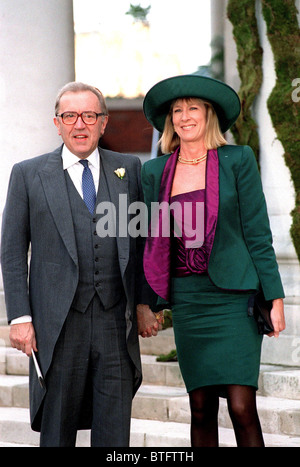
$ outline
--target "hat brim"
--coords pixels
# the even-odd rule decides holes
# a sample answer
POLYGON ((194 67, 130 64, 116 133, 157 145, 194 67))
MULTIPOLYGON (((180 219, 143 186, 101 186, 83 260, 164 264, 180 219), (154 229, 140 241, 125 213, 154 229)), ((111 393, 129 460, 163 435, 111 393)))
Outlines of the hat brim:
POLYGON ((144 99, 143 106, 144 113, 147 119, 159 132, 163 132, 166 117, 169 111, 173 99, 195 97, 210 102, 213 106, 219 121, 221 131, 224 133, 234 124, 240 113, 241 107, 240 100, 237 94, 231 87, 224 83, 215 79, 198 75, 182 75, 163 80, 156 84, 149 90, 144 99))

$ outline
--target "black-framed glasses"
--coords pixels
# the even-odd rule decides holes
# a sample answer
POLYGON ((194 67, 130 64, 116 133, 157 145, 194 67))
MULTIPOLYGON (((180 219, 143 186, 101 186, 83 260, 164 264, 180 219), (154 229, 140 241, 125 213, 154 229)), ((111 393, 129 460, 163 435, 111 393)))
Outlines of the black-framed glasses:
POLYGON ((76 123, 79 117, 81 117, 81 118, 85 124, 90 125, 94 125, 96 122, 99 116, 104 116, 107 114, 103 113, 98 113, 90 111, 86 111, 79 114, 76 112, 65 112, 61 114, 57 114, 57 116, 62 118, 63 123, 67 125, 71 125, 76 123))

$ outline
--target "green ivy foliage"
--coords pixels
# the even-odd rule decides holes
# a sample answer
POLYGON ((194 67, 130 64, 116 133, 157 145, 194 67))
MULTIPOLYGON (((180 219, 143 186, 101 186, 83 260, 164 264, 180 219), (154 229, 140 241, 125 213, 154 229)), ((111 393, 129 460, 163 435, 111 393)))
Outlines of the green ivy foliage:
POLYGON ((293 91, 294 89, 292 83, 295 78, 300 78, 300 37, 295 0, 262 0, 262 8, 263 14, 267 27, 267 35, 273 51, 276 75, 276 83, 268 99, 267 103, 270 116, 278 138, 282 144, 285 152, 284 156, 286 164, 290 170, 291 176, 296 194, 295 207, 292 212, 292 217, 291 236, 300 262, 300 110, 300 102, 292 98, 293 91))
POLYGON ((239 95, 241 102, 241 113, 237 121, 231 130, 237 143, 242 145, 246 144, 251 146, 258 160, 259 158, 259 141, 256 123, 252 117, 251 110, 253 102, 259 91, 262 81, 262 50, 259 43, 259 39, 257 23, 255 12, 255 0, 229 0, 227 10, 227 14, 233 26, 233 33, 236 44, 238 56, 237 65, 241 83, 239 91, 239 95))
MULTIPOLYGON (((269 113, 278 138, 283 146, 285 162, 290 171, 296 195, 295 207, 291 213, 292 217, 291 236, 300 262, 300 139, 299 135, 300 121, 300 116, 299 112, 300 102, 292 98, 294 89, 292 84, 295 79, 300 78, 300 37, 295 0, 261 0, 263 16, 266 23, 268 38, 271 45, 274 57, 276 77, 276 83, 267 101, 269 113)), ((251 108, 253 101, 259 90, 262 79, 262 51, 259 44, 259 38, 255 13, 255 0, 229 0, 227 14, 233 25, 233 33, 237 46, 238 60, 237 64, 241 82, 239 93, 242 105, 242 112, 232 132, 238 144, 250 144, 259 159, 259 145, 256 127, 251 116, 251 108)))

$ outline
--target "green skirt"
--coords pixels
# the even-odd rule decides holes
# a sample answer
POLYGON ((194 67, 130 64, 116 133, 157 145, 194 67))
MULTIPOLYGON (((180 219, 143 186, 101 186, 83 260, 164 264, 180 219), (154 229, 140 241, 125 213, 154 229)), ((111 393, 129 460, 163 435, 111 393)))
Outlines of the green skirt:
POLYGON ((224 385, 233 384, 254 386, 257 390, 260 362, 262 336, 258 334, 257 326, 253 317, 249 317, 247 313, 249 297, 253 291, 229 291, 217 288, 206 275, 195 275, 172 279, 172 290, 171 297, 173 326, 179 366, 188 392, 200 387, 209 386, 220 386, 220 395, 224 397, 224 385))

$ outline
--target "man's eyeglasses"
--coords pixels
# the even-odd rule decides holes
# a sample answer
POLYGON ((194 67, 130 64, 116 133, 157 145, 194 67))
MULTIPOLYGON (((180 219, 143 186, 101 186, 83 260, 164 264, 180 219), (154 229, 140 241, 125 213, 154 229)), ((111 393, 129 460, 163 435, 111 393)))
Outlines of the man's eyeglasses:
POLYGON ((63 123, 67 125, 71 125, 76 123, 79 117, 81 117, 81 118, 85 124, 90 125, 94 125, 96 122, 99 116, 103 116, 107 114, 103 113, 97 113, 90 111, 86 112, 79 114, 76 112, 65 112, 59 115, 59 113, 57 116, 62 118, 63 123))

